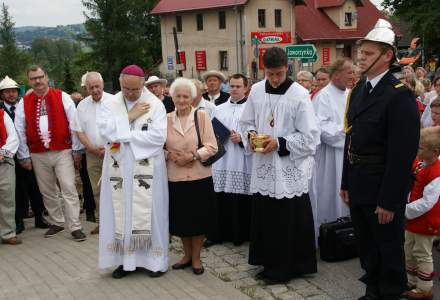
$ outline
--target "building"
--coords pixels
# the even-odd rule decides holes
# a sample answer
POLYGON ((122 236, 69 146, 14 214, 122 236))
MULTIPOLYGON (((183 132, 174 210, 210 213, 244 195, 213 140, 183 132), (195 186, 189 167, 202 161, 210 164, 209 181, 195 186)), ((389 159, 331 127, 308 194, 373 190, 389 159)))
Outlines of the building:
POLYGON ((289 44, 308 43, 316 44, 318 57, 317 62, 307 66, 311 69, 316 69, 322 65, 330 64, 336 57, 345 55, 351 57, 355 51, 354 42, 364 36, 372 28, 379 17, 385 17, 369 0, 223 0, 194 0, 190 1, 172 0, 161 0, 150 13, 161 16, 161 37, 163 61, 160 67, 161 73, 168 77, 174 77, 177 70, 181 68, 185 77, 200 77, 206 70, 217 69, 228 75, 238 72, 247 74, 253 78, 263 77, 261 58, 266 48, 276 45, 284 48, 289 44), (177 56, 175 44, 176 38, 180 52, 177 56), (178 55, 181 63, 177 65, 178 55), (175 27, 176 35, 172 34, 175 27))

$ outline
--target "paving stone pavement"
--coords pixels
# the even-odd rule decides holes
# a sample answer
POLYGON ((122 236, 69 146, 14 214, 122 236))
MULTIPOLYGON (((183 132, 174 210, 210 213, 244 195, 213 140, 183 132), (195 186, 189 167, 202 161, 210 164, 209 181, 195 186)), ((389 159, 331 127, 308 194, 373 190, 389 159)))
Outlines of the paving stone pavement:
MULTIPOLYGON (((318 262, 318 274, 295 279, 285 284, 268 286, 252 277, 261 269, 247 264, 248 244, 236 247, 229 243, 213 246, 202 251, 202 258, 206 271, 203 276, 195 276, 189 270, 179 271, 170 271, 162 277, 153 279, 140 272, 119 280, 111 278, 111 270, 98 270, 97 262, 98 238, 87 234, 96 225, 84 221, 85 231, 89 240, 79 243, 70 240, 70 233, 64 232, 52 238, 43 238, 44 230, 33 228, 31 221, 26 219, 26 229, 20 236, 23 240, 23 244, 18 246, 0 245, 0 300, 7 299, 158 299, 248 299, 305 300, 356 299, 363 294, 364 287, 357 279, 362 273, 357 259, 336 263, 318 262)), ((178 238, 173 237, 171 245, 170 265, 178 260, 182 252, 182 247, 178 238)), ((440 271, 440 252, 434 251, 436 271, 440 271)), ((440 295, 438 280, 436 280, 434 294, 440 295)))

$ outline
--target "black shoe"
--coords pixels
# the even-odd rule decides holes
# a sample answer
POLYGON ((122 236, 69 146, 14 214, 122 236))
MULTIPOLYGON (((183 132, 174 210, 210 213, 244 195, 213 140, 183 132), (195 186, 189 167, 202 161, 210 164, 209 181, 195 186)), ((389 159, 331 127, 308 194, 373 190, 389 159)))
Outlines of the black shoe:
POLYGON ((45 238, 51 237, 64 230, 64 227, 59 226, 55 225, 49 225, 49 229, 46 232, 44 236, 47 237, 45 238))
POLYGON ((96 218, 93 212, 92 213, 86 212, 86 221, 96 223, 96 218))
POLYGON ((204 273, 204 269, 203 265, 199 268, 192 267, 192 272, 196 275, 202 275, 204 273))
POLYGON ((148 271, 148 275, 153 278, 157 278, 162 276, 166 273, 165 272, 157 271, 148 271))
POLYGON ((173 265, 172 264, 172 269, 175 270, 185 269, 186 268, 191 266, 192 265, 192 261, 191 260, 186 263, 179 263, 179 262, 173 265))
POLYGON ((22 233, 25 229, 24 223, 22 219, 20 220, 16 220, 16 234, 18 234, 22 233))
POLYGON ((130 273, 132 272, 123 270, 123 266, 121 264, 119 267, 112 272, 112 277, 116 279, 118 279, 122 278, 126 276, 130 273))
POLYGON ((71 234, 74 240, 78 242, 80 242, 86 240, 86 235, 82 232, 83 231, 79 229, 74 231, 71 234))
POLYGON ((203 247, 208 248, 216 244, 218 244, 218 242, 207 239, 207 240, 204 241, 203 246, 203 247))
POLYGON ((254 276, 256 280, 263 280, 267 277, 266 276, 264 272, 264 270, 263 270, 259 272, 254 276))
POLYGON ((286 283, 286 281, 280 280, 272 279, 265 277, 264 276, 263 280, 266 285, 271 285, 282 284, 286 283))
POLYGON ((35 227, 38 228, 45 229, 49 228, 49 224, 45 221, 42 215, 38 215, 40 216, 35 216, 35 227))

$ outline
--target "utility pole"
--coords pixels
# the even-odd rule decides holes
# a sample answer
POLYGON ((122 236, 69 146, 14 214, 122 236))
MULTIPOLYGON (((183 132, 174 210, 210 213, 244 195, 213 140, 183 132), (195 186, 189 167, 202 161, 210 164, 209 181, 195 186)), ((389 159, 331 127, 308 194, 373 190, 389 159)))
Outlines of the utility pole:
POLYGON ((177 32, 176 27, 173 27, 173 34, 175 47, 176 55, 177 66, 176 66, 178 70, 179 77, 183 77, 183 73, 181 67, 181 63, 179 49, 177 36, 177 32))

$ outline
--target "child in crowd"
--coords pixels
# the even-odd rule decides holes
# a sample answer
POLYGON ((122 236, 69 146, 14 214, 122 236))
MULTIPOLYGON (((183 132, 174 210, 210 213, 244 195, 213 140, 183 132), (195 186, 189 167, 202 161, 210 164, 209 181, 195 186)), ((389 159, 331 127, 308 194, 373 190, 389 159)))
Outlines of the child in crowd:
POLYGON ((405 213, 407 220, 405 235, 405 256, 409 290, 403 295, 410 299, 432 299, 433 295, 432 290, 433 286, 432 275, 433 269, 432 246, 435 236, 440 233, 440 202, 438 202, 440 194, 440 163, 439 159, 440 151, 440 127, 431 127, 422 129, 418 153, 418 156, 413 165, 413 169, 415 176, 415 180, 406 209, 405 213))
POLYGON ((438 97, 430 104, 431 112, 432 126, 440 126, 440 97, 438 97))

